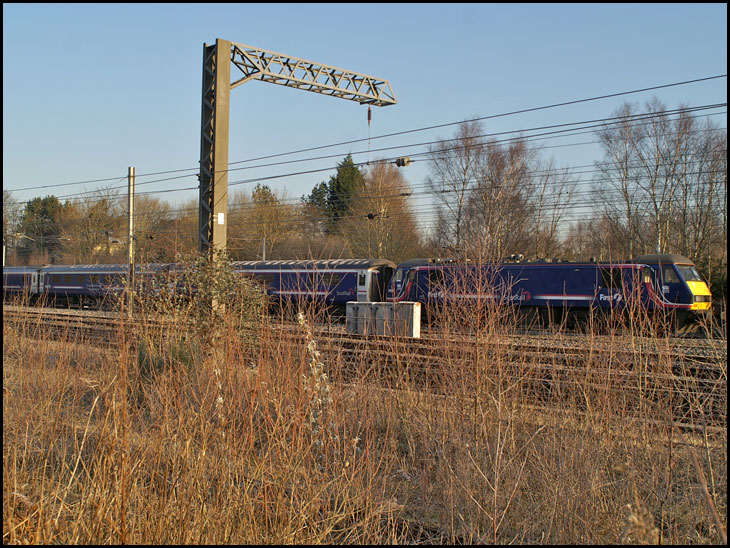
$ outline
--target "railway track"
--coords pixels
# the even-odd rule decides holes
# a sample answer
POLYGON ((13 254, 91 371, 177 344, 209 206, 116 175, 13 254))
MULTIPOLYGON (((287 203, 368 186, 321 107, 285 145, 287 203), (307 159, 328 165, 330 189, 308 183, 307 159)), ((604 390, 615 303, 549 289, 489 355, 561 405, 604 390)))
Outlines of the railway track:
POLYGON ((146 319, 143 324, 138 321, 130 320, 121 317, 119 313, 84 310, 65 310, 30 307, 15 307, 3 306, 3 318, 16 329, 20 329, 28 337, 42 339, 53 338, 71 342, 106 346, 119 343, 138 333, 141 328, 155 327, 164 329, 167 323, 163 321, 146 319))
MULTIPOLYGON (((727 423, 727 345, 725 341, 633 338, 617 339, 598 337, 493 334, 481 337, 461 335, 430 334, 418 339, 355 336, 346 334, 341 326, 314 326, 314 337, 330 377, 338 382, 376 382, 391 388, 413 387, 432 392, 448 392, 457 384, 473 389, 497 387, 519 392, 519 397, 531 405, 555 406, 559 402, 581 407, 590 406, 590 401, 610 392, 628 410, 644 406, 647 401, 655 402, 658 409, 672 406, 677 424, 687 426, 700 423, 721 426, 727 423)), ((68 341, 107 346, 125 340, 134 341, 141 325, 113 313, 4 306, 4 321, 23 329, 25 336, 41 338, 53 337, 68 341)), ((279 345, 304 345, 303 329, 291 325, 276 326, 279 345)), ((145 320, 144 328, 166 329, 166 322, 145 320)))
MULTIPOLYGON (((678 426, 692 428, 694 424, 725 425, 727 416, 727 344, 690 344, 678 341, 626 340, 618 349, 616 340, 542 336, 534 337, 496 335, 479 340, 463 336, 404 339, 357 337, 315 331, 315 337, 329 367, 328 374, 339 381, 348 382, 355 380, 378 382, 392 388, 416 386, 434 392, 449 393, 459 382, 467 391, 480 389, 520 391, 519 397, 526 403, 548 407, 567 402, 578 408, 590 407, 590 400, 604 398, 609 394, 621 401, 626 412, 645 407, 647 401, 653 401, 657 410, 673 407, 674 421, 678 426)), ((282 344, 295 344, 303 336, 291 328, 282 338, 282 344)))

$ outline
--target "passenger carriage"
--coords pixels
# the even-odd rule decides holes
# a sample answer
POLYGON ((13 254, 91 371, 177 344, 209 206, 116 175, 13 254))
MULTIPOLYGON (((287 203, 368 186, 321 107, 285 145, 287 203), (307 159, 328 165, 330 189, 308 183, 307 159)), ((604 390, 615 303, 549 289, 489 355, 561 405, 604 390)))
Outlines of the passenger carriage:
POLYGON ((343 310, 349 301, 385 301, 386 288, 396 264, 390 261, 379 259, 332 259, 328 260, 241 261, 232 263, 234 270, 239 273, 250 277, 266 286, 267 294, 280 303, 287 303, 307 301, 316 302, 343 310))
POLYGON ((33 300, 37 294, 38 284, 38 268, 34 267, 14 266, 16 267, 3 267, 3 287, 4 299, 11 299, 19 297, 25 297, 33 300))

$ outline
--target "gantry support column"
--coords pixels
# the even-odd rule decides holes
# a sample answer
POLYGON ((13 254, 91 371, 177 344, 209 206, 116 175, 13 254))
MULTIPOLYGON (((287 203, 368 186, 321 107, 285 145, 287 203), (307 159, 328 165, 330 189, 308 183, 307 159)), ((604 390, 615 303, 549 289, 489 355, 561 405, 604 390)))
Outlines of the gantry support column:
POLYGON ((213 252, 225 251, 227 240, 227 221, 228 154, 231 58, 231 41, 217 39, 214 45, 204 45, 201 139, 199 199, 199 223, 198 246, 201 253, 209 255, 213 252))
POLYGON ((217 253, 226 251, 227 229, 227 211, 229 112, 230 90, 250 80, 258 80, 376 106, 394 105, 396 101, 388 81, 365 75, 262 49, 217 39, 215 45, 204 45, 201 156, 200 164, 199 251, 211 257, 211 251, 217 253), (235 82, 231 83, 231 64, 244 74, 235 82))

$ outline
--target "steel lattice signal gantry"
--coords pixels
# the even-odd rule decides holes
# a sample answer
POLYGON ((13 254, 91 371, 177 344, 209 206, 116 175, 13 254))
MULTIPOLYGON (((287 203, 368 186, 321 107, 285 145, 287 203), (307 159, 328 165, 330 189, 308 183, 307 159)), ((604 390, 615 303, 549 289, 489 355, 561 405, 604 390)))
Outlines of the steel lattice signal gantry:
POLYGON ((257 80, 377 106, 396 105, 396 100, 388 81, 278 53, 217 38, 215 45, 204 45, 203 64, 203 74, 199 200, 199 223, 198 246, 201 253, 226 251, 227 231, 228 148, 230 89, 251 80, 257 80), (232 64, 244 74, 240 79, 231 83, 231 68, 232 64))

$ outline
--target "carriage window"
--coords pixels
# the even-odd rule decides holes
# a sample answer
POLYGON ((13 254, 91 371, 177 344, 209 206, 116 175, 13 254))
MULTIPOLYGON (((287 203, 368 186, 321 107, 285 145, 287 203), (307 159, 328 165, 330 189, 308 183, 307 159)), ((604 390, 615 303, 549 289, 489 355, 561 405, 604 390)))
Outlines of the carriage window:
POLYGON ((679 279, 676 273, 673 268, 674 267, 668 266, 663 267, 663 283, 678 283, 679 279))
POLYGON ((358 285, 361 286, 365 286, 366 284, 366 274, 363 272, 359 274, 358 279, 358 285))
POLYGON ((327 280, 327 285, 330 287, 336 286, 340 284, 342 280, 343 275, 340 273, 334 273, 336 274, 331 274, 327 280))
POLYGON ((264 284, 268 285, 272 285, 274 281, 274 274, 256 274, 255 277, 258 281, 264 284))

